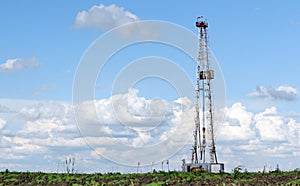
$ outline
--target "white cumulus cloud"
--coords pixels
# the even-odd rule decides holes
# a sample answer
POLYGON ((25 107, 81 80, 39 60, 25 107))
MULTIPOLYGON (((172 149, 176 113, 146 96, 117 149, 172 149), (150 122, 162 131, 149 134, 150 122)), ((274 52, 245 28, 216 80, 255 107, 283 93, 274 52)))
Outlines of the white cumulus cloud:
POLYGON ((247 140, 251 139, 255 137, 255 132, 252 127, 252 120, 253 114, 250 112, 246 111, 246 107, 244 106, 240 103, 234 103, 230 108, 226 108, 225 110, 226 116, 225 121, 221 130, 220 134, 220 138, 224 140, 247 140))
POLYGON ((276 100, 291 101, 296 100, 299 93, 300 92, 296 89, 290 86, 280 86, 275 89, 271 87, 257 86, 256 90, 248 95, 254 97, 267 98, 272 100, 276 100))
POLYGON ((296 122, 293 118, 287 117, 283 114, 279 113, 278 112, 276 107, 272 107, 266 109, 262 112, 255 115, 254 118, 255 126, 258 132, 258 136, 261 140, 265 140, 275 142, 287 142, 294 143, 299 140, 300 129, 300 125, 296 123, 296 122))
POLYGON ((285 142, 290 140, 291 141, 295 140, 300 132, 300 126, 298 122, 294 119, 288 115, 278 112, 275 106, 267 108, 263 111, 258 113, 254 113, 246 110, 248 109, 245 106, 238 102, 239 103, 235 103, 230 107, 226 107, 226 115, 224 123, 220 133, 219 138, 226 141, 239 140, 250 140, 259 139, 260 141, 285 142))
POLYGON ((102 153, 103 156, 111 158, 115 161, 119 161, 121 155, 123 163, 131 164, 136 162, 136 157, 139 156, 140 160, 146 163, 151 163, 150 159, 154 160, 162 156, 170 154, 169 150, 174 151, 179 150, 183 144, 192 136, 193 126, 193 118, 190 111, 194 111, 191 106, 191 101, 186 98, 180 98, 172 102, 161 99, 148 99, 138 96, 138 89, 129 89, 127 93, 113 95, 109 98, 84 102, 84 103, 75 106, 77 115, 77 119, 79 127, 89 143, 96 149, 101 149, 98 153, 102 153), (156 152, 162 143, 170 144, 158 154, 156 152), (142 154, 148 154, 148 158, 142 154))
POLYGON ((40 66, 40 64, 36 58, 34 57, 27 59, 17 58, 13 59, 9 59, 4 63, 0 64, 0 71, 5 72, 9 72, 18 71, 26 69, 36 68, 40 66))
POLYGON ((280 164, 286 164, 288 160, 292 162, 297 162, 299 159, 297 155, 300 151, 299 147, 300 143, 300 123, 296 121, 293 117, 287 114, 278 112, 277 108, 273 106, 265 109, 264 111, 256 113, 250 111, 241 103, 235 103, 231 106, 226 108, 226 116, 225 121, 217 138, 217 145, 219 157, 224 162, 228 162, 228 166, 234 167, 233 163, 244 165, 248 168, 257 171, 265 164, 269 163, 280 164))
POLYGON ((183 113, 188 111, 192 108, 191 101, 186 98, 181 98, 172 102, 167 102, 166 100, 158 99, 150 100, 143 97, 138 97, 138 89, 129 89, 127 93, 114 95, 107 99, 103 99, 90 101, 86 101, 80 104, 75 106, 77 116, 77 120, 82 131, 91 136, 104 134, 99 131, 102 125, 105 132, 124 139, 127 138, 126 143, 130 145, 136 145, 138 141, 142 140, 142 141, 151 143, 158 142, 161 138, 161 136, 166 136, 165 132, 167 131, 170 136, 173 130, 168 130, 171 128, 176 128, 186 120, 183 113), (153 141, 144 140, 153 138, 153 141), (148 134, 147 131, 151 131, 148 134))
POLYGON ((93 6, 90 10, 86 11, 85 10, 78 13, 76 17, 75 26, 77 28, 94 28, 102 30, 108 30, 115 27, 125 24, 134 22, 139 20, 139 18, 134 14, 128 11, 124 11, 126 10, 122 7, 119 7, 114 4, 107 6, 101 4, 98 6, 93 6))
POLYGON ((118 7, 117 5, 113 4, 107 6, 100 4, 99 6, 95 5, 87 11, 85 10, 78 12, 75 21, 74 27, 78 29, 81 28, 92 28, 97 29, 102 31, 106 31, 123 25, 124 26, 113 31, 120 36, 126 38, 132 37, 152 39, 157 37, 157 31, 148 24, 133 24, 139 22, 140 18, 136 15, 126 10, 122 7, 118 7))

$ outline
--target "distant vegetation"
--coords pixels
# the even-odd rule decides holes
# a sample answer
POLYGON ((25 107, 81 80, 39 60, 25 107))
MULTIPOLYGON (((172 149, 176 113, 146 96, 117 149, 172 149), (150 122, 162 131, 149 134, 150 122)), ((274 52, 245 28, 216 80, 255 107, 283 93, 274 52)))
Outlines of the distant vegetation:
POLYGON ((0 185, 71 185, 75 186, 84 185, 93 185, 97 186, 110 185, 145 185, 149 186, 164 185, 217 185, 221 186, 226 185, 300 185, 300 170, 298 169, 288 172, 277 170, 268 173, 262 172, 254 173, 242 170, 239 166, 238 168, 233 169, 232 173, 217 173, 197 172, 193 173, 177 172, 161 172, 138 174, 132 174, 110 173, 103 174, 99 173, 89 174, 61 174, 53 173, 31 172, 11 172, 7 170, 4 172, 0 172, 0 185))

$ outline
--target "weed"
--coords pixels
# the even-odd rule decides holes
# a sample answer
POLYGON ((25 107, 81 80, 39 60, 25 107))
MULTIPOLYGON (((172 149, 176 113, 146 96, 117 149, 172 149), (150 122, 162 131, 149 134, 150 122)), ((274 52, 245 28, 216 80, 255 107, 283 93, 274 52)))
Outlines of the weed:
POLYGON ((241 170, 242 170, 241 166, 238 166, 236 167, 232 170, 233 174, 233 179, 237 179, 240 174, 241 174, 241 170))

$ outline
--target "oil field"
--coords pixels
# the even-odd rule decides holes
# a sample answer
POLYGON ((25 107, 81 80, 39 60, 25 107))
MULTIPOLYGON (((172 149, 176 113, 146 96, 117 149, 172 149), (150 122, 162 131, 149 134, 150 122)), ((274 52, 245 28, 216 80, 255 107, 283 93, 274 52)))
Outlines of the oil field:
MULTIPOLYGON (((213 97, 211 87, 214 76, 214 71, 211 67, 208 46, 208 38, 206 28, 208 27, 208 23, 202 16, 198 16, 195 26, 199 28, 199 49, 198 56, 195 98, 195 116, 194 114, 195 129, 193 133, 194 139, 191 156, 191 163, 186 163, 184 158, 181 171, 170 171, 166 172, 162 171, 157 172, 155 169, 150 173, 138 173, 124 174, 117 172, 87 174, 75 173, 75 159, 66 160, 67 173, 20 172, 11 172, 7 169, 6 171, 0 173, 0 185, 71 185, 75 186, 84 185, 115 185, 119 186, 126 185, 143 185, 147 186, 182 185, 237 185, 300 185, 300 168, 293 171, 280 171, 278 164, 275 170, 266 171, 265 166, 262 172, 249 172, 240 166, 236 167, 229 173, 224 172, 224 164, 218 162, 216 152, 214 130, 215 126, 213 102, 213 97), (210 161, 205 161, 208 154, 210 161), (209 142, 205 141, 208 134, 209 142), (202 105, 202 111, 198 105, 202 105), (209 153, 206 153, 207 146, 209 153), (200 112, 202 119, 200 122, 200 112), (208 132, 205 131, 208 127, 208 132)), ((138 167, 140 166, 140 162, 138 162, 138 167)), ((166 162, 169 166, 169 161, 166 162)))
POLYGON ((92 1, 80 0, 75 3, 60 1, 11 0, 0 2, 0 86, 0 185, 64 185, 76 186, 83 185, 116 186, 215 185, 219 186, 280 185, 295 186, 300 184, 300 82, 298 77, 300 53, 300 21, 299 14, 300 0, 281 1, 243 1, 229 0, 217 2, 201 0, 193 2, 186 1, 154 0, 149 1, 131 0, 116 1, 110 0, 92 1))

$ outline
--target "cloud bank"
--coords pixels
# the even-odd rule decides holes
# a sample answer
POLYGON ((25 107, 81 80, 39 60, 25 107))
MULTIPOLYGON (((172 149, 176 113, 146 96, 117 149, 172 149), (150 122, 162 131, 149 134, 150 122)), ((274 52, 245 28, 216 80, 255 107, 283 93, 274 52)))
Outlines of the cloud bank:
MULTIPOLYGON (((175 133, 176 138, 184 138, 188 140, 194 129, 194 110, 191 99, 180 98, 171 102, 160 100, 153 100, 140 97, 137 90, 131 89, 128 93, 115 95, 109 98, 89 101, 76 105, 75 108, 81 111, 80 119, 83 123, 79 128, 85 133, 89 143, 93 145, 93 150, 88 146, 77 127, 74 116, 73 105, 65 102, 47 101, 30 101, 24 102, 18 100, 4 101, 0 100, 0 104, 5 112, 0 113, 0 156, 4 158, 0 162, 0 169, 48 171, 57 171, 57 162, 64 162, 66 157, 76 157, 76 167, 80 167, 79 172, 93 172, 99 170, 99 162, 101 162, 102 171, 106 172, 111 171, 112 163, 107 161, 98 154, 107 153, 113 156, 120 156, 126 158, 133 158, 129 161, 137 161, 136 153, 128 150, 127 146, 141 148, 146 147, 144 151, 145 159, 152 161, 157 151, 153 152, 146 149, 159 142, 167 140, 175 133), (112 137, 123 145, 121 153, 111 142, 112 137), (177 135, 180 124, 184 124, 184 135, 177 135), (91 107, 96 108, 97 114, 91 111, 91 107), (95 117, 100 117, 101 123, 95 117), (6 112, 13 109, 15 112, 6 112), (159 113, 164 113, 162 118, 159 113), (115 108, 118 114, 114 113, 115 108)), ((226 108, 226 116, 219 133, 217 135, 217 151, 219 161, 226 163, 226 170, 229 171, 237 165, 245 165, 248 170, 256 171, 262 169, 265 164, 275 167, 278 162, 283 170, 296 168, 300 152, 300 123, 291 115, 279 112, 276 107, 270 107, 258 113, 251 112, 243 104, 238 102, 226 108)), ((182 158, 190 159, 192 142, 190 141, 174 156, 170 158, 170 168, 179 170, 182 158)), ((157 150, 161 153, 176 146, 177 140, 171 140, 166 147, 157 150)), ((146 165, 146 160, 139 158, 142 165, 146 165)), ((62 165, 58 172, 64 172, 62 165)))
POLYGON ((34 57, 27 59, 17 58, 13 59, 9 59, 4 63, 0 64, 0 71, 5 72, 9 72, 20 71, 22 70, 36 68, 40 66, 40 64, 36 58, 34 57))
POLYGON ((280 86, 275 89, 271 87, 257 86, 256 90, 253 92, 249 94, 249 96, 254 97, 262 98, 266 98, 272 100, 293 101, 296 100, 299 93, 299 91, 292 87, 288 86, 280 86))
MULTIPOLYGON (((33 158, 46 161, 61 162, 65 156, 71 157, 79 154, 82 162, 88 159, 104 159, 100 156, 105 153, 111 156, 129 158, 129 161, 136 162, 137 155, 126 147, 140 148, 144 148, 143 153, 148 155, 139 160, 144 163, 150 157, 157 155, 156 151, 147 150, 148 147, 169 139, 171 135, 174 135, 178 127, 185 121, 184 128, 193 127, 192 118, 190 114, 194 113, 190 103, 186 98, 177 99, 173 102, 169 102, 162 100, 149 100, 138 96, 138 91, 131 88, 127 94, 114 95, 107 99, 93 100, 84 102, 74 106, 83 115, 79 115, 80 125, 81 132, 78 130, 73 111, 73 105, 64 102, 46 101, 21 102, 17 100, 5 101, 2 102, 3 108, 8 108, 16 111, 13 113, 4 113, 7 115, 1 121, 1 127, 7 127, 6 131, 0 138, 1 141, 0 146, 3 150, 0 155, 9 154, 6 158, 5 164, 0 162, 0 167, 4 168, 11 165, 7 162, 13 162, 21 158, 24 163, 23 168, 27 169, 26 165, 34 164, 30 170, 37 169, 35 164, 32 160, 33 158), (121 145, 117 146, 111 142, 116 139, 121 145), (86 139, 93 148, 92 149, 85 143, 86 139), (186 115, 186 120, 181 121, 182 115, 186 115), (95 106, 97 113, 91 111, 95 106), (122 148, 122 154, 118 148, 122 148), (6 117, 8 120, 4 121, 6 117)), ((176 139, 169 142, 168 148, 178 147, 178 139, 188 140, 188 134, 180 136, 175 135, 176 139)), ((165 154, 168 154, 166 147, 165 154)))

